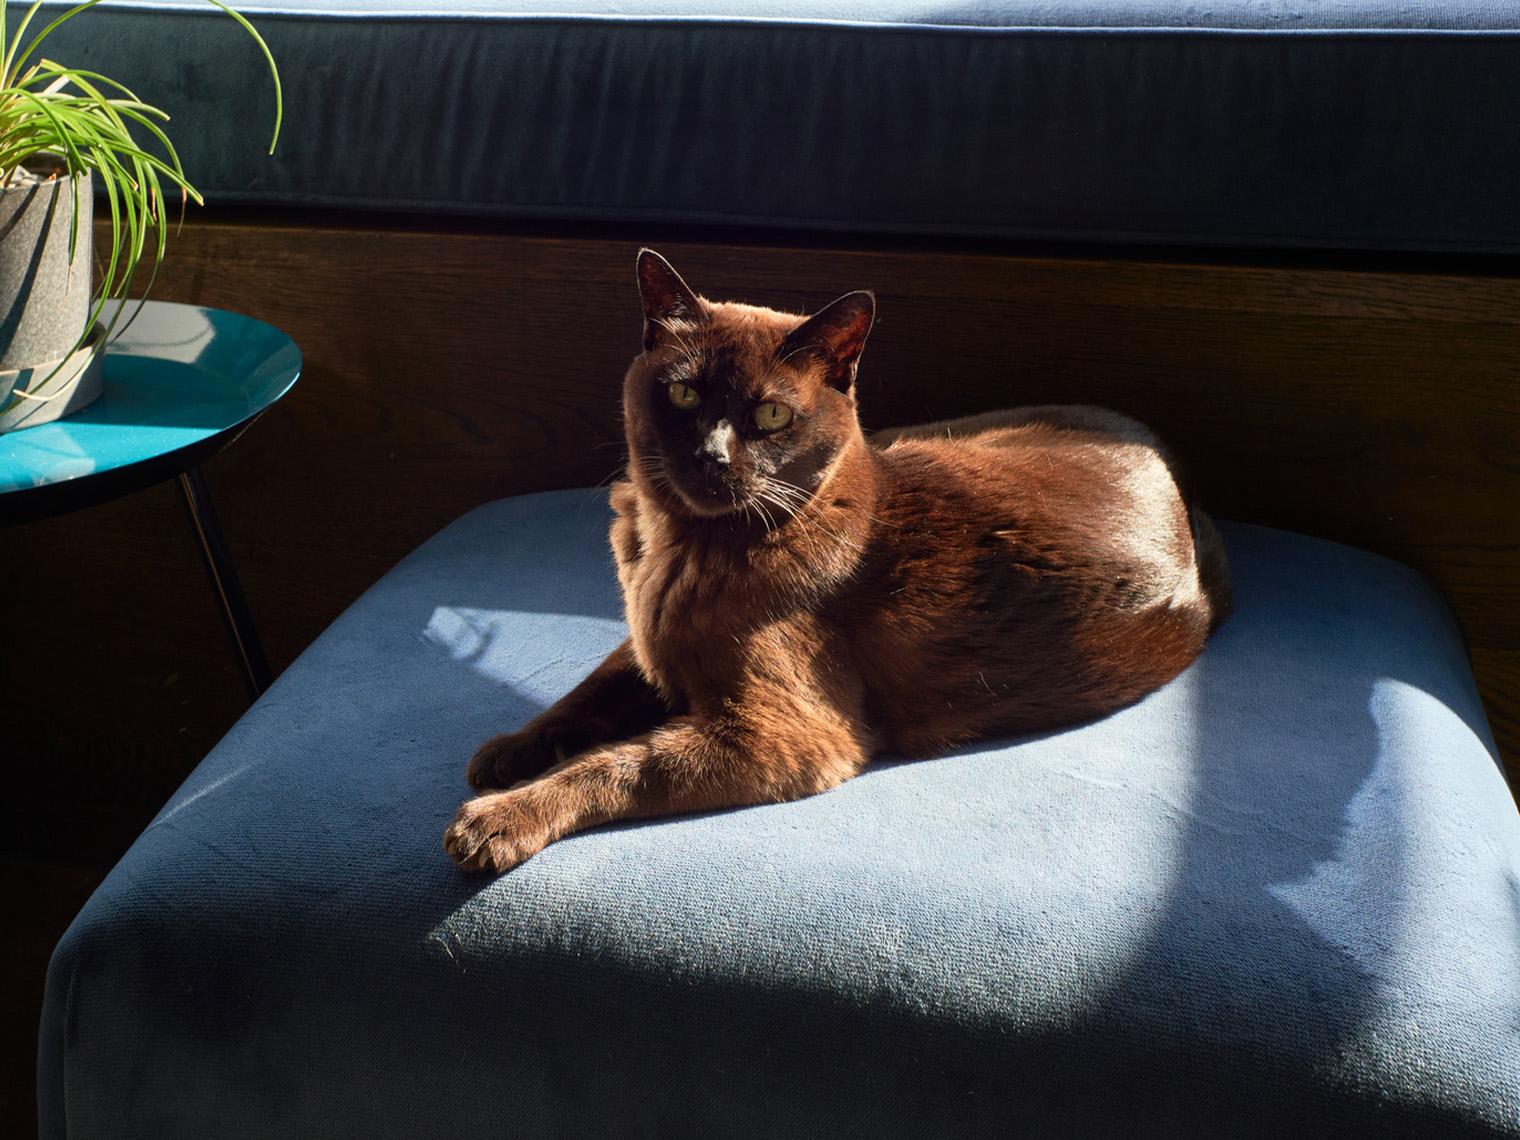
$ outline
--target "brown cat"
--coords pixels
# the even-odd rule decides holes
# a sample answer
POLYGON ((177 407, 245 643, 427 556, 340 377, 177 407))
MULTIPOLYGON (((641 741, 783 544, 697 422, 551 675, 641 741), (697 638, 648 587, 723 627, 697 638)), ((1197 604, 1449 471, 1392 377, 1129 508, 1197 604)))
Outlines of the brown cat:
POLYGON ((466 868, 506 871, 566 834, 613 820, 792 799, 824 791, 857 774, 875 753, 926 757, 976 739, 1058 727, 1110 713, 1164 684, 1192 661, 1230 604, 1224 551, 1207 517, 1184 501, 1160 444, 1143 426, 1115 413, 1084 407, 1025 408, 902 431, 868 442, 858 423, 853 381, 876 307, 869 292, 849 293, 810 318, 700 298, 654 251, 637 258, 645 340, 623 383, 629 477, 614 486, 612 538, 631 637, 574 690, 521 729, 486 742, 469 763, 468 778, 477 789, 504 788, 465 802, 445 835, 445 849, 466 868))

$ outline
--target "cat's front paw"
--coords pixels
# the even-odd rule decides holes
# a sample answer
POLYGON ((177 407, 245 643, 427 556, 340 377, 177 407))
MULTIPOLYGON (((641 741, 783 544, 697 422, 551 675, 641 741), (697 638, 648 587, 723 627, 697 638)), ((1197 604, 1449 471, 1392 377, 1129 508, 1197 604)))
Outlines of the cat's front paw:
POLYGON ((537 730, 502 734, 491 739, 477 749, 467 765, 467 781, 478 791, 508 788, 521 781, 534 778, 566 757, 562 742, 551 732, 537 730))
POLYGON ((520 790, 485 795, 463 803, 444 835, 444 849, 462 869, 473 871, 505 872, 537 853, 556 837, 552 821, 540 798, 520 790))

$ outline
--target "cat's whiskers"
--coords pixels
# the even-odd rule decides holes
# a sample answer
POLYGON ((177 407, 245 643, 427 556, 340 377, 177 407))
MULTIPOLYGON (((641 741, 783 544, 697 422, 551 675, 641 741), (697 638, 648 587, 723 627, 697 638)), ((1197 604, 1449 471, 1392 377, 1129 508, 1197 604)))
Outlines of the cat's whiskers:
POLYGON ((760 482, 760 492, 770 496, 774 499, 787 505, 788 509, 788 515, 794 515, 804 508, 805 504, 803 500, 797 496, 793 490, 783 483, 772 478, 766 477, 760 482))
POLYGON ((822 520, 815 515, 811 516, 804 512, 799 516, 805 525, 822 532, 841 546, 858 554, 864 550, 864 544, 831 527, 824 524, 822 520))
POLYGON ((773 492, 768 491, 764 493, 766 500, 780 513, 783 526, 797 518, 800 512, 795 504, 783 498, 779 497, 773 492))
POLYGON ((815 497, 814 493, 788 481, 772 476, 767 476, 765 482, 770 489, 794 498, 801 504, 805 505, 815 497))
POLYGON ((626 460, 607 475, 597 482, 596 487, 602 487, 607 486, 629 472, 629 464, 626 460))
POLYGON ((811 510, 816 501, 816 496, 809 495, 805 490, 783 480, 766 477, 756 495, 785 512, 790 519, 796 520, 801 532, 818 531, 840 545, 857 552, 863 549, 862 545, 823 523, 811 510))
POLYGON ((647 456, 640 456, 637 460, 638 472, 648 483, 652 488, 663 487, 676 494, 676 489, 664 469, 663 464, 657 457, 647 456))
POLYGON ((752 509, 762 518, 767 532, 775 530, 777 525, 774 519, 758 499, 751 499, 744 507, 746 514, 752 509))
POLYGON ((799 488, 779 480, 762 476, 758 486, 753 490, 744 507, 746 513, 752 509, 764 519, 767 531, 774 531, 784 522, 794 518, 804 506, 799 488), (765 506, 775 507, 783 517, 780 522, 765 506))
POLYGON ((787 519, 794 517, 799 513, 801 504, 793 500, 791 496, 772 483, 769 479, 765 479, 760 484, 755 492, 757 498, 762 498, 781 510, 787 519))
MULTIPOLYGON (((773 479, 769 481, 784 487, 789 488, 798 495, 810 500, 818 498, 816 492, 809 492, 799 486, 781 480, 773 479)), ((898 524, 890 523, 871 513, 862 511, 865 517, 878 525, 898 528, 898 524)), ((859 510, 858 506, 851 509, 859 510)))
POLYGON ((629 463, 636 463, 639 472, 652 480, 657 480, 665 477, 663 468, 663 464, 659 458, 654 456, 640 455, 629 463))
MULTIPOLYGON (((817 496, 794 484, 772 477, 766 479, 765 490, 786 505, 788 514, 792 517, 800 517, 808 514, 817 502, 817 496)), ((806 521, 822 527, 821 519, 807 519, 806 521)))
MULTIPOLYGON (((766 522, 763 510, 754 498, 748 498, 741 504, 740 513, 747 519, 760 518, 762 522, 766 522)), ((770 528, 767 523, 767 530, 770 528)))

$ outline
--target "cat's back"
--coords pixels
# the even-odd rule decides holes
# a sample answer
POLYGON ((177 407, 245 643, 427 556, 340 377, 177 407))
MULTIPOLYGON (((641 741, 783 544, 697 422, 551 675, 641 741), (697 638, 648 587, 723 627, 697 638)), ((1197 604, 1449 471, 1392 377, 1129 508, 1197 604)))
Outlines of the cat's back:
POLYGON ((881 608, 865 640, 869 660, 893 662, 890 671, 871 669, 877 706, 897 749, 921 753, 995 731, 1028 731, 1101 714, 1137 698, 1178 673, 1200 650, 1217 611, 1195 552, 1195 519, 1174 478, 1167 455, 1143 427, 1121 417, 1071 410, 1030 409, 966 432, 900 439, 878 453, 883 493, 877 501, 880 568, 870 591, 881 608))
POLYGON ((903 436, 879 453, 891 488, 885 509, 907 523, 926 519, 949 539, 960 535, 984 548, 992 536, 1009 553, 1057 555, 1063 560, 1148 570, 1159 590, 1192 572, 1194 556, 1188 506, 1174 476, 1171 461, 1158 440, 1138 422, 1100 408, 1023 408, 995 415, 1004 417, 963 433, 903 436))

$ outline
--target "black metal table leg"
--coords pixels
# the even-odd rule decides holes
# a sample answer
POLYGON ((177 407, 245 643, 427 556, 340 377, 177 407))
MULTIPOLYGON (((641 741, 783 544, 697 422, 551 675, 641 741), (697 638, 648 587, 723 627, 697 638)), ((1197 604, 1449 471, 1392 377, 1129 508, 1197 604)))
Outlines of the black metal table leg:
POLYGON ((214 588, 218 596, 229 633, 240 659, 246 683, 252 696, 256 698, 271 685, 272 676, 246 601, 231 553, 228 547, 200 468, 193 465, 177 477, 214 588))

